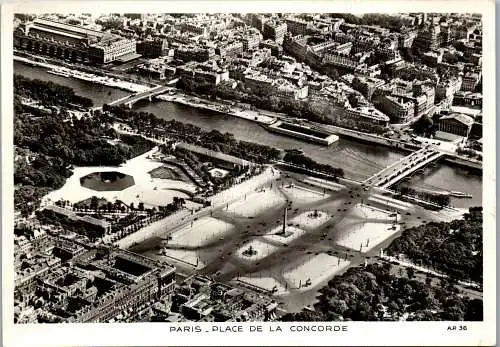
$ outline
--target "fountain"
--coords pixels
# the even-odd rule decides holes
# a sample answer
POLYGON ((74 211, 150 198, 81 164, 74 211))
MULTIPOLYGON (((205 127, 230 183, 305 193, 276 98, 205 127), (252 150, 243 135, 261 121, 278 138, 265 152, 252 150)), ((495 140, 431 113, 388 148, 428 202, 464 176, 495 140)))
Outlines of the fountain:
POLYGON ((251 257, 257 254, 257 250, 256 252, 250 244, 249 248, 248 248, 242 252, 243 255, 249 257, 251 257))

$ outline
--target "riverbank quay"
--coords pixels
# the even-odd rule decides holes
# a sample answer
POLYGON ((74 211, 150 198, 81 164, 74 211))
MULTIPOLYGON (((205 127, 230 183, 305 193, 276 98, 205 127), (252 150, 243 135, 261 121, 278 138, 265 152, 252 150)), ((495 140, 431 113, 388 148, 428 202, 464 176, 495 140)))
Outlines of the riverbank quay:
POLYGON ((28 60, 27 64, 39 62, 44 62, 48 64, 52 64, 58 67, 66 67, 71 69, 85 72, 89 73, 93 73, 102 76, 107 76, 120 79, 137 84, 146 86, 153 87, 158 85, 158 83, 154 83, 138 76, 132 76, 127 73, 117 73, 110 70, 88 65, 83 64, 79 63, 71 62, 57 58, 45 56, 40 56, 25 52, 14 49, 14 58, 19 57, 24 58, 28 60))
POLYGON ((468 158, 464 158, 457 155, 448 154, 443 157, 444 161, 450 164, 451 164, 478 171, 482 171, 483 167, 483 165, 482 161, 480 161, 468 158))
POLYGON ((22 56, 18 55, 14 55, 13 60, 32 66, 36 66, 54 70, 66 69, 69 73, 73 73, 70 77, 100 84, 136 93, 156 86, 158 84, 148 83, 143 81, 139 81, 128 76, 114 74, 108 71, 96 68, 73 64, 62 61, 49 58, 30 57, 29 55, 22 56), (85 74, 90 74, 96 77, 94 80, 87 80, 85 74), (112 83, 108 83, 102 78, 106 77, 112 79, 117 79, 112 83))
POLYGON ((263 125, 270 125, 277 121, 277 118, 266 115, 261 112, 243 108, 235 105, 230 105, 221 102, 209 100, 176 92, 174 95, 165 94, 155 97, 160 100, 177 103, 196 108, 208 110, 234 116, 240 118, 256 122, 263 125))
MULTIPOLYGON (((282 114, 274 113, 267 110, 265 116, 263 110, 253 110, 243 109, 236 106, 225 103, 213 101, 202 98, 186 95, 177 90, 175 95, 164 94, 156 97, 161 100, 178 103, 196 108, 209 110, 235 116, 241 118, 258 123, 270 132, 268 126, 274 124, 278 121, 294 121, 294 119, 282 114)), ((341 127, 313 122, 305 120, 300 120, 299 123, 319 130, 345 137, 351 138, 371 144, 381 145, 403 151, 410 152, 423 148, 424 144, 419 144, 407 142, 374 134, 363 132, 341 127)), ((476 170, 482 170, 482 162, 447 152, 443 160, 449 163, 476 170)))
MULTIPOLYGON (((176 94, 163 94, 155 97, 160 100, 177 103, 196 108, 208 110, 234 116, 255 122, 270 132, 269 126, 280 121, 293 121, 294 119, 283 115, 266 111, 265 113, 261 110, 254 111, 254 110, 243 109, 237 106, 196 97, 183 94, 174 88, 176 94)), ((335 126, 312 122, 305 120, 301 120, 297 123, 307 127, 328 133, 351 138, 367 143, 385 146, 406 152, 412 152, 420 149, 424 147, 425 143, 416 144, 372 134, 335 126)), ((482 171, 482 162, 460 156, 449 151, 444 151, 446 152, 442 160, 449 163, 477 171, 482 171)))
MULTIPOLYGON (((263 126, 266 130, 270 131, 266 126, 276 123, 278 120, 291 122, 296 120, 295 119, 282 114, 275 113, 270 111, 265 111, 265 116, 263 110, 253 110, 245 109, 235 106, 230 106, 226 103, 219 102, 193 96, 189 96, 174 88, 171 89, 176 91, 174 95, 164 94, 155 97, 160 100, 177 103, 196 108, 209 110, 225 114, 234 116, 258 123, 263 126)), ((364 141, 368 143, 373 143, 399 149, 408 152, 420 149, 421 146, 414 144, 387 138, 373 134, 361 132, 345 128, 313 122, 305 120, 300 120, 299 123, 323 131, 364 141)))

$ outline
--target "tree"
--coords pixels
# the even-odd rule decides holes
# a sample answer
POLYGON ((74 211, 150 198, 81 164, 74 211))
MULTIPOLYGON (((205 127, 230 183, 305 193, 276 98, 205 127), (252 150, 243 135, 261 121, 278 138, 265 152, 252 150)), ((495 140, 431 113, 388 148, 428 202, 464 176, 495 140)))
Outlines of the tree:
POLYGON ((465 321, 482 321, 483 319, 483 301, 478 299, 474 299, 469 301, 467 307, 464 318, 465 321))
POLYGON ((358 105, 358 98, 353 94, 352 94, 348 97, 349 103, 353 108, 356 108, 358 105))
POLYGON ((416 134, 421 135, 430 135, 436 131, 432 128, 434 127, 434 123, 432 119, 428 116, 426 115, 422 115, 417 121, 412 124, 412 128, 415 132, 416 134))
POLYGON ((410 280, 411 279, 415 276, 415 272, 414 268, 410 267, 406 267, 406 270, 407 276, 410 280))
POLYGON ((453 221, 449 223, 439 223, 433 222, 404 230, 401 237, 393 241, 386 250, 389 254, 394 255, 403 253, 411 260, 434 268, 448 275, 450 279, 442 279, 444 287, 448 288, 447 282, 452 279, 457 280, 471 280, 482 283, 482 265, 483 261, 481 252, 473 253, 467 250, 482 250, 482 213, 478 212, 473 215, 469 214, 462 220, 453 221), (454 231, 450 236, 450 230, 454 231))
POLYGON ((97 211, 98 207, 98 198, 96 196, 92 196, 90 200, 90 209, 91 209, 95 211, 97 211))
POLYGON ((74 19, 69 19, 68 22, 68 24, 73 25, 79 25, 82 23, 78 20, 74 19))
POLYGON ((443 61, 448 63, 451 64, 455 64, 459 61, 458 57, 454 54, 450 53, 445 53, 443 56, 443 61))

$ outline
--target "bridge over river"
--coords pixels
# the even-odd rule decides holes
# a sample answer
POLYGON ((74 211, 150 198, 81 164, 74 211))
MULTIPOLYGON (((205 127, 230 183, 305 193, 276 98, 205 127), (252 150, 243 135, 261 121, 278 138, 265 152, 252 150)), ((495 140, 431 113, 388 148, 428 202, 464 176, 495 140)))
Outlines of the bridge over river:
POLYGON ((431 146, 427 146, 417 151, 416 151, 383 169, 367 179, 362 183, 366 186, 371 187, 376 187, 386 189, 400 180, 416 171, 437 160, 446 154, 446 153, 431 146))
POLYGON ((111 106, 116 106, 125 105, 130 108, 137 102, 144 99, 151 101, 153 97, 163 94, 171 89, 173 84, 174 86, 179 79, 175 79, 168 82, 167 85, 160 85, 140 93, 130 95, 114 101, 109 104, 111 106))

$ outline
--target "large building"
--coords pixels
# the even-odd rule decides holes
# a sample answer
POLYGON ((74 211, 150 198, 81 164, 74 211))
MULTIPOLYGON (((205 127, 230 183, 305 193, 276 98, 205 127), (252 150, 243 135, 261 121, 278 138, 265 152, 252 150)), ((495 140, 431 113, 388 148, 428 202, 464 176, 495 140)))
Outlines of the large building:
MULTIPOLYGON (((116 319, 120 313, 133 311, 144 304, 172 294, 175 286, 175 267, 129 252, 121 250, 105 250, 101 252, 97 250, 93 250, 75 259, 74 263, 80 268, 84 269, 88 268, 95 269, 106 276, 100 278, 101 289, 97 291, 96 296, 90 305, 84 306, 75 311, 75 317, 69 321, 76 322, 104 322, 116 319)), ((89 277, 95 283, 97 277, 89 277)))
POLYGON ((264 24, 266 20, 267 19, 263 16, 259 14, 251 14, 250 23, 251 21, 251 26, 255 28, 261 32, 263 32, 264 26, 264 24))
POLYGON ((440 45, 442 46, 446 46, 450 44, 452 37, 451 30, 450 26, 446 23, 441 23, 440 26, 440 35, 439 33, 440 45))
POLYGON ((438 50, 440 51, 430 51, 423 54, 422 59, 423 63, 431 67, 435 67, 439 65, 442 61, 444 54, 443 50, 438 50))
POLYGON ((306 56, 309 50, 311 50, 308 45, 308 37, 301 35, 293 37, 291 34, 287 34, 284 39, 283 46, 283 50, 300 61, 306 61, 306 56))
POLYGON ((259 47, 259 44, 262 38, 262 36, 259 31, 254 28, 250 28, 250 29, 243 33, 243 36, 241 40, 243 46, 243 50, 246 51, 250 51, 254 49, 259 47))
POLYGON ((408 98, 400 96, 394 96, 386 95, 381 98, 380 107, 384 113, 388 114, 393 123, 405 123, 412 119, 414 115, 414 103, 408 98))
POLYGON ((242 53, 244 49, 243 47, 243 43, 238 41, 232 41, 234 42, 229 42, 221 44, 220 46, 215 49, 215 53, 220 56, 223 57, 227 57, 236 56, 242 53))
POLYGON ((415 111, 415 116, 420 116, 426 113, 434 106, 435 100, 435 88, 433 84, 429 83, 422 82, 418 82, 413 84, 413 95, 417 101, 416 103, 419 107, 415 111))
POLYGON ((464 91, 474 91, 481 79, 481 73, 479 72, 467 72, 463 77, 462 81, 461 90, 464 91))
POLYGON ((207 35, 209 31, 207 27, 207 26, 196 24, 198 23, 189 22, 185 22, 181 24, 180 25, 181 32, 190 32, 195 34, 198 35, 206 36, 207 35))
POLYGON ((259 46, 260 48, 269 49, 271 53, 272 56, 280 58, 282 56, 283 50, 280 44, 270 39, 260 41, 259 46))
POLYGON ((283 42, 284 37, 287 31, 287 27, 286 23, 277 21, 275 20, 269 20, 264 23, 263 31, 263 35, 264 39, 270 39, 274 41, 279 44, 282 44, 283 42))
POLYGON ((391 68, 392 72, 392 76, 395 77, 410 81, 416 80, 425 80, 429 79, 433 81, 438 82, 439 80, 439 76, 436 71, 436 70, 425 65, 419 64, 412 64, 402 61, 392 65, 391 68))
POLYGON ((452 113, 447 115, 443 116, 439 119, 439 131, 459 136, 466 137, 468 136, 474 121, 472 118, 466 115, 458 113, 452 113))
POLYGON ((272 321, 276 319, 276 311, 278 304, 267 296, 254 292, 237 288, 224 284, 216 282, 207 277, 197 276, 193 276, 187 278, 176 293, 174 300, 173 309, 178 310, 183 316, 192 321, 214 322, 239 321, 272 321))
POLYGON ((356 57, 343 53, 338 53, 334 52, 330 53, 324 55, 322 60, 324 64, 331 66, 342 71, 348 72, 350 73, 355 71, 357 67, 361 64, 360 60, 356 57))
POLYGON ((157 79, 161 80, 166 79, 171 79, 175 77, 177 70, 176 66, 171 66, 164 61, 160 58, 150 60, 143 64, 141 64, 136 67, 137 71, 140 75, 154 79, 157 79))
POLYGON ((482 105, 482 100, 483 98, 481 93, 458 91, 453 95, 452 100, 453 105, 461 106, 476 107, 481 107, 482 105))
POLYGON ((215 52, 214 48, 208 47, 203 47, 195 45, 184 45, 177 48, 174 53, 174 59, 186 62, 194 61, 199 62, 204 62, 209 60, 215 56, 215 52))
POLYGON ((308 26, 307 22, 296 18, 291 17, 286 19, 287 30, 293 35, 305 35, 307 32, 307 26, 308 26))
POLYGON ((367 132, 382 132, 386 130, 390 120, 388 116, 370 106, 366 106, 350 107, 347 102, 342 102, 342 100, 333 98, 321 93, 316 93, 308 98, 307 106, 308 110, 327 119, 335 125, 351 129, 367 132))
POLYGON ((179 78, 185 83, 189 85, 207 85, 213 87, 217 86, 220 82, 229 80, 229 72, 227 69, 216 66, 206 63, 205 64, 197 63, 192 62, 183 66, 181 66, 177 69, 179 73, 179 78))
POLYGON ((119 37, 109 37, 109 39, 104 39, 97 43, 91 45, 88 50, 89 60, 92 63, 100 64, 112 62, 116 60, 128 60, 128 57, 139 57, 135 54, 136 52, 136 42, 132 40, 117 38, 119 37))
POLYGON ((348 118, 357 122, 366 123, 383 127, 387 127, 390 122, 390 118, 386 115, 372 107, 366 106, 361 106, 353 108, 346 108, 345 111, 346 115, 348 118))
POLYGON ((18 27, 14 33, 14 46, 20 48, 37 53, 80 62, 100 64, 111 62, 136 52, 136 42, 119 36, 88 29, 78 26, 66 24, 50 20, 42 19, 35 19, 34 21, 18 27))
POLYGON ((454 94, 460 90, 462 83, 462 77, 451 77, 447 79, 439 82, 436 86, 436 101, 438 102, 445 99, 452 102, 454 94))
POLYGON ((421 50, 422 51, 429 51, 434 50, 438 48, 440 43, 440 29, 441 29, 439 25, 429 25, 424 28, 419 32, 417 36, 413 42, 413 47, 421 50))
POLYGON ((367 100, 371 100, 374 92, 379 88, 385 84, 385 81, 381 79, 369 77, 359 76, 355 76, 352 81, 352 87, 362 93, 367 99, 367 100))
POLYGON ((148 39, 137 43, 137 53, 138 53, 147 58, 157 58, 163 56, 168 55, 168 42, 166 39, 162 39, 158 38, 159 39, 148 39))
POLYGON ((403 48, 411 48, 415 39, 417 35, 417 32, 413 30, 407 30, 400 34, 398 38, 398 47, 403 48))

